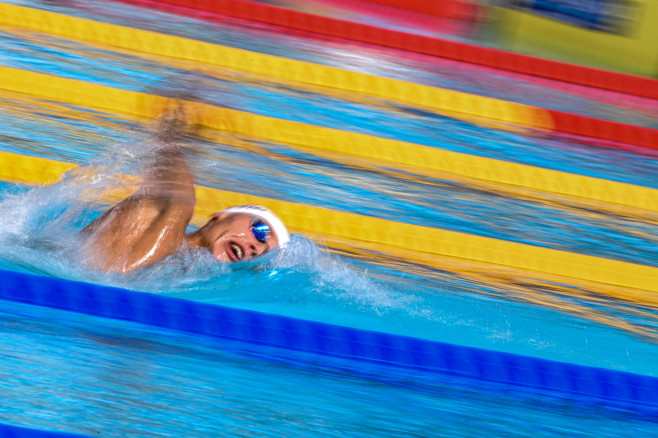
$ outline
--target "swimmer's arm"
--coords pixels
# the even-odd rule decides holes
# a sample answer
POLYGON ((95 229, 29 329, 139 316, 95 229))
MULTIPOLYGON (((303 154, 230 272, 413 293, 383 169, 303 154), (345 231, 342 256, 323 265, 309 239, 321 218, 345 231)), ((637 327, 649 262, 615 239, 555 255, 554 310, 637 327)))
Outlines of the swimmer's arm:
POLYGON ((147 171, 141 185, 132 197, 143 199, 150 199, 154 202, 161 203, 163 207, 176 206, 182 208, 194 208, 195 200, 194 180, 190 171, 189 166, 178 143, 165 143, 155 151, 153 164, 147 171))
POLYGON ((178 140, 172 141, 157 137, 159 148, 154 152, 153 165, 146 173, 143 183, 136 192, 107 211, 82 230, 90 262, 95 268, 108 271, 124 272, 148 265, 175 252, 181 245, 184 239, 185 228, 191 219, 195 204, 194 181, 178 140))
POLYGON ((185 145, 184 135, 187 128, 187 124, 183 110, 179 109, 167 113, 159 119, 152 131, 152 140, 157 146, 153 153, 152 164, 145 174, 143 183, 133 196, 152 199, 158 202, 162 202, 166 205, 192 205, 193 210, 195 201, 194 181, 183 152, 185 145))

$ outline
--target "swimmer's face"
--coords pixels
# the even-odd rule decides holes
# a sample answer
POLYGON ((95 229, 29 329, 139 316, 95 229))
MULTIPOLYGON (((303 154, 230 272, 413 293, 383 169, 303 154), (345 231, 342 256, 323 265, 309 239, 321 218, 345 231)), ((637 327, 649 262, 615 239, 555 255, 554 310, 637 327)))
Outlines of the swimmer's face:
POLYGON ((223 212, 214 214, 209 222, 195 233, 198 237, 195 240, 198 245, 208 248, 219 262, 234 262, 248 260, 261 255, 279 245, 278 237, 267 222, 259 218, 246 213, 239 213, 223 212))

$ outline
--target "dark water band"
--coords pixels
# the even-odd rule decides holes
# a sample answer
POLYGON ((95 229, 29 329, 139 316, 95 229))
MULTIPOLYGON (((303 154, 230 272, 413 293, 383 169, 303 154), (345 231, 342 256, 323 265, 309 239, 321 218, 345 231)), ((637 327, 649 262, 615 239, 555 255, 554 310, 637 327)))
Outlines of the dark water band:
POLYGON ((427 372, 522 386, 525 391, 569 393, 576 396, 617 403, 658 413, 658 378, 635 374, 553 361, 396 335, 375 332, 226 307, 153 294, 0 270, 0 299, 15 301, 133 322, 242 342, 381 364, 395 372, 396 367, 411 368, 427 372))
POLYGON ((50 431, 27 428, 6 424, 0 424, 0 437, 5 438, 82 438, 87 437, 87 435, 83 435, 64 432, 50 431))

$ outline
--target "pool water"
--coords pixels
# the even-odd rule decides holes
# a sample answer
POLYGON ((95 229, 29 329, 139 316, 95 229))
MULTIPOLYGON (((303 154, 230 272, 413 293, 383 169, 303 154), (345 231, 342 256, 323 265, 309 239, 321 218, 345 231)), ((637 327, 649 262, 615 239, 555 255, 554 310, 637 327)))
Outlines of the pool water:
POLYGON ((627 408, 606 406, 583 399, 554 394, 528 394, 517 388, 494 384, 474 384, 470 380, 396 368, 395 372, 384 366, 200 337, 167 330, 16 303, 3 303, 0 368, 4 398, 0 411, 1 422, 80 433, 90 436, 262 436, 319 437, 422 436, 553 436, 568 432, 569 436, 617 436, 619 429, 649 436, 656 430, 653 420, 627 408))
MULTIPOLYGON (((593 286, 446 257, 441 269, 359 246, 356 242, 314 241, 311 236, 295 235, 291 245, 258 261, 233 266, 219 265, 204 251, 186 250, 154 266, 124 277, 90 271, 77 254, 76 233, 106 208, 98 200, 106 189, 123 185, 116 175, 142 173, 150 151, 144 134, 148 121, 0 91, 1 150, 80 164, 80 169, 53 186, 27 187, 8 182, 0 185, 0 268, 108 285, 311 320, 654 376, 658 376, 657 312, 651 303, 618 299, 593 286)), ((641 414, 552 395, 529 395, 508 387, 479 387, 472 382, 366 366, 362 364, 207 340, 178 333, 23 305, 3 303, 1 330, 5 331, 1 369, 6 402, 0 411, 2 422, 103 436, 260 436, 377 436, 508 436, 618 436, 620 429, 638 436, 655 434, 656 426, 641 414)), ((406 168, 365 164, 347 156, 323 156, 256 138, 238 138, 206 128, 190 139, 190 158, 197 184, 337 210, 658 267, 658 218, 653 213, 592 207, 589 203, 482 182, 425 176, 406 168)), ((0 64, 138 91, 155 92, 189 86, 208 103, 282 118, 419 143, 429 146, 656 188, 658 161, 653 154, 605 149, 582 140, 502 130, 391 102, 357 101, 346 93, 301 89, 229 71, 97 47, 9 27, 0 27, 0 64)), ((138 23, 139 10, 127 6, 87 8, 73 1, 74 9, 47 3, 51 9, 282 55, 496 97, 514 78, 474 69, 471 76, 431 68, 429 60, 396 58, 392 52, 316 43, 311 40, 273 34, 269 28, 235 22, 220 26, 160 13, 138 23)), ((619 100, 607 107, 578 93, 561 95, 579 102, 572 110, 655 127, 656 104, 639 99, 619 100)), ((554 105, 556 95, 528 79, 505 98, 554 105)), ((15 2, 41 8, 41 2, 15 2)))
MULTIPOLYGON (((98 199, 103 191, 118 184, 116 174, 138 174, 145 162, 133 159, 143 154, 145 146, 136 130, 131 134, 120 120, 112 121, 114 129, 125 132, 106 136, 108 151, 99 155, 98 143, 87 137, 97 138, 98 132, 84 128, 81 110, 75 114, 75 137, 70 130, 48 130, 49 123, 64 124, 66 119, 59 113, 54 120, 37 111, 44 133, 64 132, 68 135, 65 153, 73 153, 72 144, 78 145, 77 154, 97 155, 86 160, 95 171, 93 184, 84 172, 55 185, 27 190, 8 185, 3 191, 2 268, 113 285, 249 309, 460 344, 656 375, 652 360, 657 351, 651 339, 656 335, 651 309, 632 303, 590 299, 578 287, 527 278, 525 284, 511 283, 506 276, 486 268, 448 262, 441 271, 351 247, 331 251, 301 235, 295 235, 291 246, 254 263, 235 266, 217 265, 205 251, 184 252, 169 260, 129 276, 102 275, 84 267, 84 260, 77 259, 76 232, 101 212, 104 206, 79 199, 98 199), (564 297, 553 302, 545 296, 558 293, 564 297), (85 150, 85 144, 95 144, 95 150, 85 150), (538 300, 546 306, 527 304, 538 300)), ((483 230, 486 219, 512 211, 521 211, 523 200, 507 199, 495 209, 487 192, 475 192, 470 200, 461 191, 458 205, 474 208, 464 212, 446 205, 456 190, 418 192, 409 196, 416 183, 406 190, 407 182, 371 171, 359 174, 359 169, 339 167, 336 163, 311 161, 278 164, 270 157, 200 141, 199 147, 212 152, 213 161, 201 156, 194 160, 199 176, 223 182, 217 186, 233 188, 248 187, 256 193, 264 186, 279 192, 275 184, 282 184, 295 198, 313 204, 322 187, 323 205, 350 211, 350 205, 373 203, 373 211, 391 219, 400 219, 399 211, 418 211, 426 216, 437 214, 436 226, 453 226, 460 231, 483 230), (433 210, 422 196, 437 196, 433 210), (245 172, 237 171, 235 166, 244 166, 245 172), (342 179, 354 183, 338 185, 342 179), (395 197, 395 187, 402 192, 395 197)), ((566 242, 589 251, 588 238, 604 240, 608 232, 618 258, 621 252, 620 221, 589 235, 577 231, 589 226, 590 215, 571 214, 574 225, 561 223, 566 242)), ((516 219, 523 234, 517 239, 537 239, 545 226, 523 214, 516 219)), ((62 142, 38 141, 37 131, 26 131, 14 123, 16 134, 41 147, 62 142)), ((507 227, 488 227, 492 236, 515 235, 507 227)), ((648 221, 631 224, 655 232, 648 221)), ((651 244, 629 245, 638 252, 651 244)), ((546 241, 553 246, 559 241, 547 234, 546 241)), ((640 241, 645 235, 639 233, 628 236, 640 241)), ((21 114, 26 123, 36 115, 21 114)), ((89 123, 97 123, 93 113, 89 123)), ((40 153, 53 156, 49 149, 40 153)))

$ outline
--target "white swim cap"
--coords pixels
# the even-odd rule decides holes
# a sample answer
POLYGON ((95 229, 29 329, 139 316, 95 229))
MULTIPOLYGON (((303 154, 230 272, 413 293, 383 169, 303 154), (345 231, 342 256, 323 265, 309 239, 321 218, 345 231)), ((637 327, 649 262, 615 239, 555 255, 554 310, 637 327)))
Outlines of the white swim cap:
POLYGON ((259 218, 268 223, 276 235, 279 243, 278 246, 282 246, 290 240, 290 236, 288 231, 282 220, 271 211, 265 207, 258 205, 244 205, 227 208, 220 213, 245 213, 259 218))

